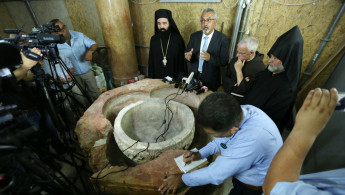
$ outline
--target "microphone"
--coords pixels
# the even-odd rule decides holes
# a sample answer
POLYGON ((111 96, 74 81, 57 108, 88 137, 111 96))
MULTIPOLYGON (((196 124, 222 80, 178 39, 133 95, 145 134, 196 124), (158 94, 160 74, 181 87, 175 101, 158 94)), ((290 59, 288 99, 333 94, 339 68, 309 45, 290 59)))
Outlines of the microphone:
POLYGON ((188 86, 187 85, 186 91, 189 91, 196 90, 202 86, 199 81, 196 81, 198 80, 194 78, 193 80, 192 78, 192 80, 188 86))
POLYGON ((187 86, 189 84, 192 79, 194 75, 194 71, 193 73, 192 71, 188 78, 186 82, 187 86))
POLYGON ((188 86, 194 75, 194 72, 191 72, 189 76, 186 81, 186 82, 183 87, 183 90, 185 90, 187 86, 188 86))

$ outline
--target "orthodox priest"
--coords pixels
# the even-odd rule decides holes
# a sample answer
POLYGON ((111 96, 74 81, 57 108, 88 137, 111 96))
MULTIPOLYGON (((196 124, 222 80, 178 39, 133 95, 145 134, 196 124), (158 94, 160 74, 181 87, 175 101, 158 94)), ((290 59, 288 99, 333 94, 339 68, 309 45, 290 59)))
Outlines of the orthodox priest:
POLYGON ((280 131, 282 131, 289 121, 291 127, 292 112, 293 104, 294 104, 297 92, 297 86, 300 74, 303 54, 303 46, 304 40, 297 25, 278 38, 268 53, 269 59, 269 65, 265 70, 257 74, 256 80, 252 87, 241 101, 240 104, 251 104, 263 110, 277 125, 280 131))
POLYGON ((148 68, 148 78, 162 79, 167 76, 169 76, 176 79, 178 76, 183 74, 183 76, 187 75, 187 68, 186 63, 184 59, 185 45, 184 41, 172 17, 172 14, 170 10, 160 9, 155 12, 155 35, 151 37, 150 46, 148 68))

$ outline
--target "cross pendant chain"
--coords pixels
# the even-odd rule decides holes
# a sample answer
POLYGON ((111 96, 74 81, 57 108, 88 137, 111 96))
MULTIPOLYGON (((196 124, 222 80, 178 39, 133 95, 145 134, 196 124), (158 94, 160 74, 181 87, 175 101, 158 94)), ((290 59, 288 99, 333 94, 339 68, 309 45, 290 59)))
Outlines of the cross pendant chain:
POLYGON ((164 58, 162 61, 164 66, 166 66, 167 62, 165 55, 164 58))
POLYGON ((162 40, 160 39, 161 46, 163 58, 162 62, 163 62, 164 67, 166 67, 167 63, 167 61, 166 57, 169 45, 170 39, 171 34, 170 33, 169 37, 165 53, 164 53, 162 44, 162 40))

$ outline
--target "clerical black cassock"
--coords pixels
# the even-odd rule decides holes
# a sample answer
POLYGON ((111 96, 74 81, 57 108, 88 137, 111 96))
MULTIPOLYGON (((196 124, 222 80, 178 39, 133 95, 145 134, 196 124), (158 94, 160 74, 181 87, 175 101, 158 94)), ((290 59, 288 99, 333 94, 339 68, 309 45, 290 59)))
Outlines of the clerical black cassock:
POLYGON ((297 86, 299 78, 303 54, 303 38, 297 25, 279 37, 268 53, 268 57, 272 54, 282 61, 285 71, 283 72, 274 74, 267 69, 257 74, 255 83, 249 91, 241 101, 240 104, 251 104, 263 110, 277 125, 281 132, 286 125, 286 123, 291 121, 292 115, 291 113, 293 105, 295 101, 297 90, 297 86))
POLYGON ((164 77, 169 76, 176 79, 180 75, 186 76, 187 72, 187 68, 186 63, 184 58, 185 46, 184 40, 181 36, 179 31, 174 21, 170 10, 160 9, 155 12, 155 35, 151 37, 150 46, 148 68, 148 77, 151 78, 163 79, 164 77), (160 18, 167 18, 169 22, 169 29, 165 32, 160 32, 157 26, 157 20, 160 18))

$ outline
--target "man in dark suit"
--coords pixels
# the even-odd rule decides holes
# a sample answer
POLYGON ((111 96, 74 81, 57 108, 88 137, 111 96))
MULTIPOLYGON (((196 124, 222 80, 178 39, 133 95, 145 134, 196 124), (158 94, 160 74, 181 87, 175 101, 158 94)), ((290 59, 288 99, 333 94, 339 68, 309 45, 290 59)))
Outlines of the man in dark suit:
POLYGON ((218 31, 214 30, 217 22, 217 14, 212 8, 206 8, 202 13, 200 21, 202 30, 196 32, 191 35, 187 48, 187 52, 185 53, 185 57, 190 63, 190 71, 194 72, 195 78, 199 80, 212 91, 216 91, 220 85, 220 66, 226 66, 229 58, 228 53, 228 38, 223 34, 218 31))

